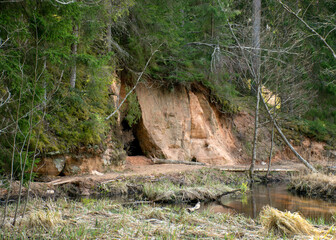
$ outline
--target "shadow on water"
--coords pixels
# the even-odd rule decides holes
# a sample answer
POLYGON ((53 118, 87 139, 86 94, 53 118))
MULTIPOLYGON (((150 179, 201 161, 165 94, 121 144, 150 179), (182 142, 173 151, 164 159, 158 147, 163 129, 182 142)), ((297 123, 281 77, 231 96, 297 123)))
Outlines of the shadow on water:
POLYGON ((316 219, 323 218, 326 222, 330 222, 336 214, 336 202, 329 202, 322 200, 309 198, 295 195, 287 191, 286 184, 278 184, 276 185, 254 185, 246 196, 240 198, 227 196, 220 199, 220 203, 209 203, 202 206, 202 208, 216 213, 220 212, 227 213, 227 212, 234 213, 241 213, 247 216, 254 218, 258 217, 261 210, 265 205, 269 205, 283 211, 287 210, 293 212, 299 212, 306 218, 316 219))

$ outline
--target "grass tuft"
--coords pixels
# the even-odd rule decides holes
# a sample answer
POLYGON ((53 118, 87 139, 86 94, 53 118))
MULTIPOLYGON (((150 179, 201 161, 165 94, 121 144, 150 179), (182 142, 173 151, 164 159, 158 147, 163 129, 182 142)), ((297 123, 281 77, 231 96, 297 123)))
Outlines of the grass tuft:
POLYGON ((212 185, 196 187, 192 187, 180 186, 166 183, 164 182, 155 185, 155 187, 151 184, 144 184, 144 194, 147 199, 152 201, 159 202, 189 202, 199 200, 197 201, 213 200, 217 199, 221 194, 228 192, 233 191, 233 189, 227 186, 222 184, 218 184, 214 186, 212 185))
POLYGON ((38 210, 30 213, 27 219, 27 220, 29 227, 37 227, 52 228, 56 226, 64 223, 64 222, 59 211, 49 210, 38 210))
POLYGON ((284 235, 288 236, 301 235, 306 235, 313 236, 321 234, 321 232, 313 226, 305 219, 298 213, 292 213, 288 211, 284 212, 278 210, 269 206, 265 206, 260 213, 260 220, 263 227, 266 232, 272 232, 277 235, 283 236, 284 235))

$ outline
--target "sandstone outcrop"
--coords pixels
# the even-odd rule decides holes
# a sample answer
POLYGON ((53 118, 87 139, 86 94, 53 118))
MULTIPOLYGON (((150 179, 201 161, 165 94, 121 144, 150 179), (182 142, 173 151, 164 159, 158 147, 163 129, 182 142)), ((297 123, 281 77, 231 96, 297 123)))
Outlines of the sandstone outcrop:
POLYGON ((176 160, 191 160, 215 165, 230 164, 236 163, 238 150, 235 144, 235 140, 229 123, 225 122, 225 118, 220 117, 218 110, 210 104, 206 96, 200 91, 190 91, 183 87, 176 87, 172 92, 159 88, 152 87, 148 88, 143 84, 139 84, 136 91, 142 114, 142 118, 136 132, 142 150, 146 155, 176 160))
POLYGON ((47 175, 52 176, 65 175, 65 176, 85 173, 100 172, 105 172, 115 168, 117 166, 123 165, 126 159, 126 155, 125 151, 119 149, 113 148, 113 144, 109 144, 106 150, 100 154, 96 154, 90 153, 83 151, 81 153, 63 154, 55 154, 51 156, 44 157, 41 162, 38 163, 35 169, 35 172, 41 175, 47 175))

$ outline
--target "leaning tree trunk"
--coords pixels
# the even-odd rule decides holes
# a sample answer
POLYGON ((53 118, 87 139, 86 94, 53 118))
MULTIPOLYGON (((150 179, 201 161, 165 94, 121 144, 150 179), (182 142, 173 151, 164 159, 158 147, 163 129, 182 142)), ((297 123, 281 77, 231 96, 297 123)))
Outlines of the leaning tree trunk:
POLYGON ((276 122, 276 121, 273 116, 267 105, 267 104, 264 99, 261 93, 260 96, 260 97, 263 103, 264 107, 265 107, 270 118, 281 137, 291 150, 302 163, 309 169, 314 172, 317 172, 317 170, 307 161, 299 154, 289 142, 276 122))
POLYGON ((76 64, 76 60, 78 44, 78 34, 79 30, 78 29, 78 25, 76 24, 73 28, 73 33, 75 38, 76 38, 74 43, 71 46, 71 52, 73 60, 73 63, 71 68, 70 79, 70 84, 71 88, 75 88, 76 80, 76 69, 77 65, 76 64))

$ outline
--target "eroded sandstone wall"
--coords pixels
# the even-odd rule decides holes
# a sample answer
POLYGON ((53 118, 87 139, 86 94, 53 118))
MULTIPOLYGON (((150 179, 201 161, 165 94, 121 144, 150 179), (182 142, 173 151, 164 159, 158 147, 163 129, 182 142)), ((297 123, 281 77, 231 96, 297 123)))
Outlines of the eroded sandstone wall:
POLYGON ((142 118, 137 130, 137 136, 141 147, 144 153, 149 156, 153 156, 176 160, 190 160, 195 159, 200 162, 217 165, 226 164, 233 164, 237 161, 237 157, 238 150, 235 144, 235 140, 230 126, 214 107, 208 101, 206 96, 200 92, 188 90, 183 87, 176 87, 172 92, 155 86, 147 87, 143 83, 137 87, 136 91, 142 114, 142 118))

